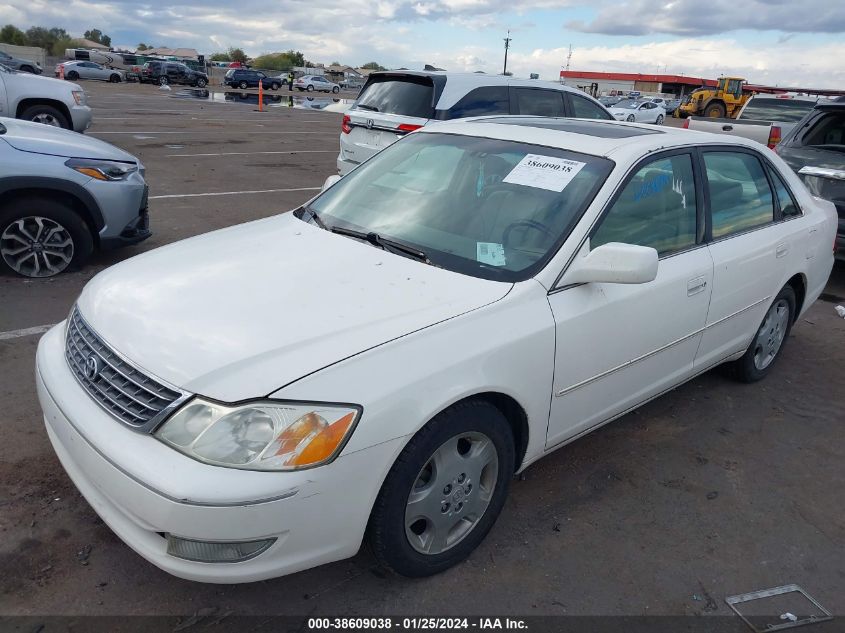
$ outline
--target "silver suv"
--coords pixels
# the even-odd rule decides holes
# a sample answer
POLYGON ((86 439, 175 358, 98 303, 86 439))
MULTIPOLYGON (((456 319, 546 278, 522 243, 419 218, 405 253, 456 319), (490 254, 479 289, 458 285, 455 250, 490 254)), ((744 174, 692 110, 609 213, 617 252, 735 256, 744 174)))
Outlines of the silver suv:
POLYGON ((135 157, 103 141, 58 128, 9 118, 0 118, 0 267, 27 277, 49 277, 83 264, 95 249, 108 249, 140 242, 150 236, 147 208, 148 189, 144 177, 144 167, 135 157))
POLYGON ((337 168, 341 176, 406 134, 425 125, 431 121, 493 115, 525 115, 613 120, 612 116, 601 103, 581 91, 558 83, 482 74, 436 72, 388 71, 370 74, 356 101, 343 117, 337 168))

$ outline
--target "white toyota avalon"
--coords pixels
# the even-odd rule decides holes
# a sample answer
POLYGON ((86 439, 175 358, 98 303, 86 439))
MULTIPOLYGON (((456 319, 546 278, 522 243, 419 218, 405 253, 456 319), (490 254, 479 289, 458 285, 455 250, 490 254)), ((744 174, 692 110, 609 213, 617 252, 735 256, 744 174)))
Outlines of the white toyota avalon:
POLYGON ((41 338, 37 356, 38 391, 49 436, 69 476, 106 523, 141 556, 178 577, 223 583, 261 580, 352 556, 367 538, 381 563, 401 574, 418 577, 444 570, 469 555, 490 530, 502 508, 512 475, 552 451, 720 363, 730 363, 738 380, 756 381, 771 371, 796 320, 820 296, 832 267, 837 217, 832 204, 813 197, 777 154, 749 140, 633 124, 566 119, 499 117, 429 125, 384 150, 294 212, 200 236, 144 254, 103 271, 88 284, 67 319, 41 338))

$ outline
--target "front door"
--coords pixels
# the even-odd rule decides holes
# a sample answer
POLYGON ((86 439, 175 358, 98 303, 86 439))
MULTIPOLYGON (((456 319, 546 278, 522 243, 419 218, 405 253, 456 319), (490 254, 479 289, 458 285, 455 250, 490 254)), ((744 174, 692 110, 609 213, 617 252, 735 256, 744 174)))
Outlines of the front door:
POLYGON ((685 152, 670 152, 648 160, 634 171, 621 193, 617 195, 591 232, 586 248, 594 248, 609 241, 655 247, 660 257, 656 280, 643 284, 588 283, 564 288, 548 296, 556 323, 556 339, 554 388, 547 442, 549 448, 580 435, 688 378, 693 373, 693 362, 705 322, 713 277, 713 264, 708 249, 703 244, 703 215, 698 209, 692 155, 685 152))

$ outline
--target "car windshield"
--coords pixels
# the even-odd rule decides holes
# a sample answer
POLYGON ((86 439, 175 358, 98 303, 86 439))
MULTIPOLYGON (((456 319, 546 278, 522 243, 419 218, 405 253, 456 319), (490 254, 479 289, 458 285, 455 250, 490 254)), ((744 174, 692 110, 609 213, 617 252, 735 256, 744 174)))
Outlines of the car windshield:
MULTIPOLYGON (((535 274, 559 248, 614 166, 606 159, 561 149, 501 140, 435 133, 415 133, 382 151, 329 188, 308 206, 327 229, 346 229, 390 240, 424 253, 433 265, 468 275, 500 281, 519 281, 535 274)), ((298 216, 307 221, 315 216, 301 211, 298 216)))
POLYGON ((618 103, 614 106, 615 108, 634 109, 638 108, 640 104, 639 102, 631 100, 623 101, 618 103))

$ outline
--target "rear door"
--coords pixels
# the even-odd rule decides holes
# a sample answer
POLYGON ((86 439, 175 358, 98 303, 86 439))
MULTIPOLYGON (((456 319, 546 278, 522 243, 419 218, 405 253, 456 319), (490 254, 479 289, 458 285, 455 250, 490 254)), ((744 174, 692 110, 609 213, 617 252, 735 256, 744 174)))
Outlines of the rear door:
MULTIPOLYGON (((396 73, 371 76, 355 103, 347 112, 350 132, 341 134, 341 158, 356 163, 361 163, 408 132, 423 126, 434 116, 435 91, 434 81, 430 76, 396 73)), ((321 89, 325 89, 326 84, 322 84, 321 89)))

